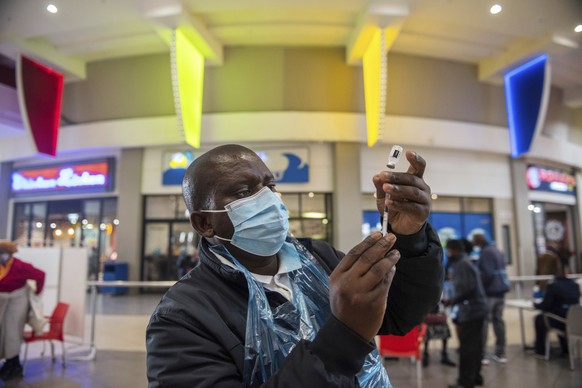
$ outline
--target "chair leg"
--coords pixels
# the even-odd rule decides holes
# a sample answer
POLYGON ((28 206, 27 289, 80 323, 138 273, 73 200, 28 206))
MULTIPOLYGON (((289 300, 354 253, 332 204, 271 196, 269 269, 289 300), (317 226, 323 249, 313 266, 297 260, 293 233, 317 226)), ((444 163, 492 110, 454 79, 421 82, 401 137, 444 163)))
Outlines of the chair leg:
POLYGON ((51 360, 53 364, 55 363, 55 359, 54 346, 53 341, 49 341, 51 350, 51 360))
POLYGON ((549 361, 550 355, 550 334, 549 330, 546 334, 545 345, 545 360, 548 361, 549 361))
POLYGON ((28 346, 28 342, 25 342, 25 349, 23 363, 22 365, 23 369, 23 371, 26 365, 27 360, 28 346))
POLYGON ((578 341, 575 340, 569 340, 568 343, 569 358, 570 364, 570 369, 573 370, 575 369, 574 364, 574 343, 578 341))
POLYGON ((417 382, 417 388, 422 388, 422 370, 421 361, 420 359, 416 359, 416 364, 417 382))
POLYGON ((64 341, 61 341, 62 355, 62 368, 66 368, 65 354, 65 350, 64 341))

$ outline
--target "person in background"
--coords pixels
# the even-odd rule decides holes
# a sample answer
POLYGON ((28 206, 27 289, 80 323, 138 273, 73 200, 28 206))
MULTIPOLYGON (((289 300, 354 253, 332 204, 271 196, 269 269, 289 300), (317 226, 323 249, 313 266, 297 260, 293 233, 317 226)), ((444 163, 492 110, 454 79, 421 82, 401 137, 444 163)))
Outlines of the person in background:
POLYGON ((446 247, 447 256, 451 262, 449 274, 453 284, 454 292, 454 298, 443 300, 444 306, 458 306, 456 321, 459 329, 459 374, 456 385, 449 385, 449 388, 472 388, 478 385, 483 385, 483 378, 481 374, 481 358, 483 346, 482 332, 487 311, 487 306, 484 289, 477 268, 466 255, 462 240, 447 240, 446 247))
POLYGON ((189 245, 181 250, 177 260, 177 274, 179 279, 187 273, 198 264, 199 257, 198 250, 192 246, 189 245))
POLYGON ((489 360, 486 355, 487 342, 489 323, 491 321, 496 339, 494 354, 490 358, 499 363, 506 363, 507 359, 505 350, 506 346, 506 331, 503 316, 505 301, 505 294, 509 291, 510 287, 507 279, 506 268, 506 264, 504 256, 495 246, 489 243, 483 234, 473 234, 473 244, 480 248, 478 267, 487 298, 488 312, 483 330, 483 354, 482 361, 484 365, 489 365, 489 360))
POLYGON ((468 239, 466 238, 462 238, 461 241, 464 247, 464 250, 467 256, 472 260, 476 262, 479 259, 478 254, 474 254, 474 246, 472 242, 468 239))
MULTIPOLYGON (((545 255, 541 257, 541 263, 547 271, 552 273, 555 277, 553 281, 547 284, 544 294, 543 300, 539 303, 534 304, 535 308, 544 312, 549 312, 562 317, 566 317, 569 306, 579 304, 581 293, 580 288, 576 282, 566 277, 569 272, 568 268, 564 268, 560 258, 556 255, 545 255)), ((534 319, 535 333, 535 355, 540 358, 545 357, 545 345, 547 330, 543 317, 543 313, 539 313, 534 319)), ((568 354, 568 347, 565 338, 559 337, 561 347, 564 354, 568 354)), ((550 325, 559 329, 564 330, 565 328, 563 323, 549 319, 550 325)))
POLYGON ((7 381, 23 376, 23 369, 20 363, 19 356, 26 319, 29 306, 26 285, 28 280, 34 280, 36 284, 36 294, 42 292, 44 285, 45 273, 29 264, 18 259, 13 256, 17 251, 17 246, 10 241, 0 241, 0 359, 5 359, 4 365, 0 369, 0 379, 7 381))
POLYGON ((289 234, 288 212, 275 188, 275 177, 256 153, 240 145, 224 145, 210 150, 194 160, 187 170, 183 182, 183 193, 193 227, 201 236, 199 247, 200 263, 168 290, 151 317, 146 333, 147 373, 150 388, 159 387, 391 387, 374 341, 376 334, 405 334, 421 323, 426 315, 439 302, 443 279, 442 248, 437 234, 427 221, 430 207, 430 189, 423 179, 426 163, 418 154, 407 150, 406 157, 410 165, 407 172, 383 171, 373 177, 379 214, 388 206, 390 230, 385 236, 378 232, 371 234, 345 255, 323 241, 295 238, 289 234))

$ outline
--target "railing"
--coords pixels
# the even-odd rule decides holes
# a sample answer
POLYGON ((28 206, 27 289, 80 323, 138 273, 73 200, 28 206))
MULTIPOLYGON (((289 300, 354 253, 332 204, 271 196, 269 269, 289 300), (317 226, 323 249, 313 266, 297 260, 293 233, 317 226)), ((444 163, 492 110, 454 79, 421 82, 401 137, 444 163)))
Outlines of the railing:
MULTIPOLYGON (((175 281, 88 281, 87 285, 91 287, 90 302, 91 325, 90 328, 90 348, 89 355, 75 358, 78 360, 92 360, 96 357, 95 336, 95 323, 97 299, 97 287, 122 287, 135 288, 139 287, 150 288, 169 288, 177 282, 175 281)), ((555 277, 547 274, 540 276, 508 276, 515 291, 516 298, 520 299, 523 298, 522 293, 522 283, 543 280, 551 280, 555 277)), ((574 279, 582 278, 582 274, 572 274, 567 276, 574 279)))
MULTIPOLYGON (((509 280, 514 288, 515 295, 517 299, 525 298, 522 294, 523 288, 523 283, 528 282, 542 281, 545 280, 550 281, 554 279, 554 275, 538 275, 534 276, 509 276, 509 280)), ((574 279, 582 278, 582 274, 571 274, 566 276, 569 278, 574 279)), ((531 293, 525 295, 528 299, 531 295, 531 293)))
POLYGON ((90 302, 90 314, 91 316, 89 353, 85 356, 76 357, 75 360, 94 360, 96 355, 95 336, 96 304, 97 306, 97 287, 122 287, 135 288, 139 287, 156 288, 169 288, 177 282, 175 281, 88 281, 87 285, 91 287, 90 302))

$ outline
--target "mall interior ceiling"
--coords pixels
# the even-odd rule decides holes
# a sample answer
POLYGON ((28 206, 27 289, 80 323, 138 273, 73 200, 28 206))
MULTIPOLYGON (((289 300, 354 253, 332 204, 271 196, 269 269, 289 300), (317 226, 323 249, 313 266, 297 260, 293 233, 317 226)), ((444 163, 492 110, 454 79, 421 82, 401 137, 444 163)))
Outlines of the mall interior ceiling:
MULTIPOLYGON (((17 0, 0 0, 0 65, 9 66, 22 54, 38 60, 63 73, 67 82, 86 79, 88 64, 95 61, 165 52, 169 52, 167 32, 180 25, 187 28, 202 41, 206 66, 219 66, 225 62, 224 49, 233 46, 310 46, 345 47, 347 63, 358 65, 357 42, 370 26, 386 27, 390 30, 389 52, 423 56, 477 65, 479 81, 501 84, 504 71, 543 52, 551 56, 553 86, 563 89, 564 105, 573 108, 582 107, 582 32, 575 31, 582 29, 582 0, 514 0, 482 1, 452 0, 214 0, 107 0, 93 1, 61 0, 47 1, 17 0), (495 13, 494 4, 500 5, 501 12, 495 13)), ((0 137, 14 135, 6 121, 7 114, 0 114, 0 137)))

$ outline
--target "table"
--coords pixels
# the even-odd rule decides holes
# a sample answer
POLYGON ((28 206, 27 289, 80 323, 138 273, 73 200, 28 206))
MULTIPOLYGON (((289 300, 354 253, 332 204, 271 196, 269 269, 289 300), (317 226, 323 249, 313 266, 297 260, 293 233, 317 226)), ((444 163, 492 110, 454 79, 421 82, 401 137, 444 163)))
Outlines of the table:
POLYGON ((532 299, 506 299, 505 302, 506 306, 519 309, 520 331, 522 347, 525 350, 527 347, 525 341, 525 331, 523 315, 523 310, 527 310, 531 311, 535 310, 535 308, 532 299))

